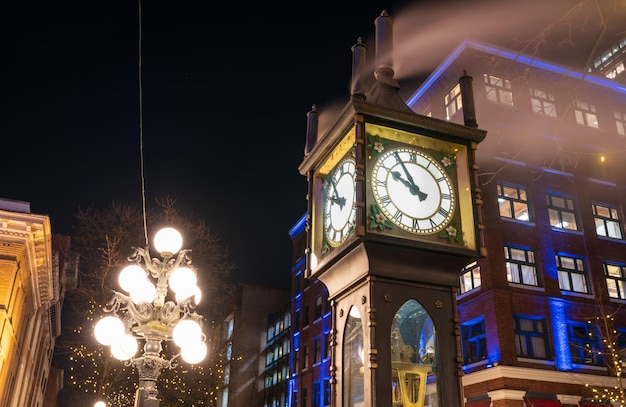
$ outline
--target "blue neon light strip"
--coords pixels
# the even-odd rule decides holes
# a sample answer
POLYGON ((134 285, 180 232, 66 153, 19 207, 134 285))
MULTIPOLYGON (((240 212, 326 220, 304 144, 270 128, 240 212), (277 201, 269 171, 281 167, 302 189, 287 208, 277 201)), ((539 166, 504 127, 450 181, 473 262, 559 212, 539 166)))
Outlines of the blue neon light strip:
POLYGON ((580 72, 562 67, 558 65, 494 47, 488 45, 466 40, 462 42, 460 46, 436 69, 407 101, 407 106, 412 107, 449 67, 456 58, 467 48, 471 48, 498 56, 527 65, 567 76, 579 80, 581 79, 589 83, 608 88, 620 93, 626 94, 626 87, 606 79, 589 75, 585 75, 580 72))

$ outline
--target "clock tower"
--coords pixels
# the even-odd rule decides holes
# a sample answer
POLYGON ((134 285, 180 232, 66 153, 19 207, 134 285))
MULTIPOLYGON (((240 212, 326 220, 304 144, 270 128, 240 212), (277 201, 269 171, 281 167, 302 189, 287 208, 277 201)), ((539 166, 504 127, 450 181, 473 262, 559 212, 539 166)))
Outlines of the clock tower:
POLYGON ((350 99, 332 126, 318 136, 316 108, 309 112, 305 155, 298 171, 308 179, 307 254, 307 277, 320 280, 328 288, 332 309, 332 406, 381 407, 462 406, 460 342, 456 298, 460 271, 468 263, 485 255, 480 207, 480 192, 476 185, 475 149, 487 134, 476 126, 470 77, 463 74, 460 80, 465 122, 461 125, 416 114, 400 99, 392 65, 392 19, 384 10, 376 20, 376 65, 373 82, 365 77, 366 48, 360 39, 353 47, 353 75, 350 99))

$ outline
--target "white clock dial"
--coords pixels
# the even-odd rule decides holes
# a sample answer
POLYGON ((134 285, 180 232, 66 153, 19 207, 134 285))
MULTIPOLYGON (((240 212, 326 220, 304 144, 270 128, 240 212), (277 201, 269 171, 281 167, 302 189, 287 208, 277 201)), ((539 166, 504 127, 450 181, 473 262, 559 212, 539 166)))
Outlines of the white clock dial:
POLYGON ((351 158, 347 158, 340 162, 330 173, 327 177, 324 183, 324 231, 326 239, 330 246, 337 247, 346 240, 349 235, 353 232, 356 215, 355 201, 356 195, 355 172, 356 169, 355 160, 351 158))
POLYGON ((455 207, 454 190, 450 179, 445 169, 431 156, 413 148, 398 148, 384 152, 377 160, 372 170, 371 184, 375 200, 380 209, 390 221, 398 227, 408 232, 416 234, 434 234, 444 229, 447 224, 451 221, 455 207))

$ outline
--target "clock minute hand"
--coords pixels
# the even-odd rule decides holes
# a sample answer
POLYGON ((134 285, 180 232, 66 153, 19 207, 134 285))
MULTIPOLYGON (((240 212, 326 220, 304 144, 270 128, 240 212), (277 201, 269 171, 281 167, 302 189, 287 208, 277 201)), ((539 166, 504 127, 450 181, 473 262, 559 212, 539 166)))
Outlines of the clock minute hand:
POLYGON ((420 190, 419 187, 412 182, 412 179, 409 181, 403 179, 401 174, 396 171, 392 171, 391 174, 393 179, 400 182, 404 185, 409 188, 409 192, 413 195, 419 196, 418 197, 421 202, 426 199, 428 195, 420 190))

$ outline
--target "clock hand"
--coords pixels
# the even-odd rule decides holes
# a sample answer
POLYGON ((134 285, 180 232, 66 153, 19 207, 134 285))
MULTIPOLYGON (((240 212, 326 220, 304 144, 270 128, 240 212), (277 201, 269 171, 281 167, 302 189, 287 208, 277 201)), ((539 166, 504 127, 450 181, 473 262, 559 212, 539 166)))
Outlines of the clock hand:
POLYGON ((330 182, 332 186, 333 190, 333 196, 330 198, 332 202, 337 203, 340 207, 341 210, 345 204, 345 198, 339 196, 336 186, 336 185, 333 179, 331 179, 330 182))
POLYGON ((334 196, 330 198, 331 202, 337 203, 340 207, 342 209, 345 204, 346 199, 342 197, 334 197, 334 196))
POLYGON ((392 171, 391 174, 393 179, 400 182, 404 185, 409 188, 409 192, 413 195, 419 196, 418 197, 421 202, 426 199, 428 195, 420 190, 419 187, 414 184, 412 180, 408 181, 403 179, 401 174, 396 171, 392 171))
POLYGON ((400 155, 396 152, 395 151, 394 155, 398 163, 399 163, 403 170, 409 182, 413 185, 415 185, 415 184, 411 175, 410 174, 403 161, 399 156, 400 155))

